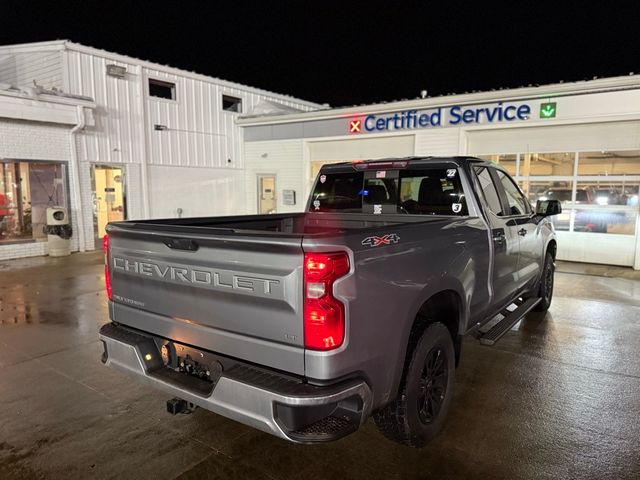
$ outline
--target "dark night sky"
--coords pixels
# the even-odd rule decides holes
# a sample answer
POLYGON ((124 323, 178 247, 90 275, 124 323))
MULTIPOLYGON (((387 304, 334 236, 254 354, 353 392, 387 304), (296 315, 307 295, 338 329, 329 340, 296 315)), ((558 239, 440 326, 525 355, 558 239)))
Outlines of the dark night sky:
POLYGON ((339 106, 415 97, 425 88, 430 95, 555 82, 640 72, 640 8, 638 2, 617 2, 557 1, 552 3, 511 1, 499 7, 490 2, 422 1, 352 2, 312 1, 282 2, 204 1, 48 2, 38 6, 33 1, 3 1, 0 19, 0 45, 65 38, 84 44, 323 103, 339 106))

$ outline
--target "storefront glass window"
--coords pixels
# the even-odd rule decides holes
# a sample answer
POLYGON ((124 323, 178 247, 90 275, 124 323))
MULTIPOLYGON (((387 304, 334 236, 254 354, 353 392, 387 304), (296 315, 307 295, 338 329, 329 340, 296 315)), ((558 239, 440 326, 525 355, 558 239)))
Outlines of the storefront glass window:
POLYGON ((578 156, 578 176, 586 176, 597 175, 599 176, 640 175, 640 151, 635 150, 633 151, 608 151, 586 152, 580 152, 578 156))
POLYGON ((52 206, 61 206, 68 207, 68 198, 66 174, 63 163, 43 162, 20 162, 0 159, 0 243, 11 241, 23 241, 46 240, 46 235, 43 230, 46 223, 46 208, 52 206))
POLYGON ((635 233, 637 212, 629 209, 623 209, 596 207, 591 208, 577 208, 574 210, 573 227, 573 231, 578 232, 587 232, 613 234, 634 235, 635 233))
MULTIPOLYGON (((622 151, 603 151, 594 152, 522 153, 518 155, 515 179, 533 206, 538 200, 557 199, 562 203, 563 212, 551 219, 557 230, 563 231, 608 234, 635 235, 640 193, 640 150, 622 151)), ((504 155, 484 155, 480 158, 494 161, 504 155)))
POLYGON ((519 176, 525 177, 534 176, 573 176, 574 172, 575 153, 571 152, 563 152, 561 153, 526 153, 520 154, 520 161, 519 176))
POLYGON ((535 181, 520 178, 519 185, 529 200, 531 204, 535 205, 537 200, 556 199, 563 203, 571 202, 572 198, 573 182, 568 180, 564 181, 536 179, 535 181))
POLYGON ((638 200, 639 186, 637 181, 631 181, 627 182, 619 181, 613 181, 606 178, 595 178, 592 180, 583 180, 578 182, 578 191, 584 197, 584 201, 580 202, 594 205, 609 206, 613 205, 638 206, 638 200))

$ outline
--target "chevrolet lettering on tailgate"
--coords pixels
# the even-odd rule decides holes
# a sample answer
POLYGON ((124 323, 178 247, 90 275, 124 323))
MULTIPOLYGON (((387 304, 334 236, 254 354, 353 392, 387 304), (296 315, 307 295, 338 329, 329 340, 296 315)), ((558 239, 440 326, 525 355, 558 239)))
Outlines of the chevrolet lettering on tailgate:
POLYGON ((139 275, 177 283, 221 289, 235 290, 239 292, 259 296, 282 298, 282 290, 281 281, 277 279, 242 275, 228 270, 210 270, 202 268, 195 269, 188 266, 178 266, 166 264, 161 264, 147 261, 131 260, 125 258, 113 256, 113 269, 133 275, 139 275))

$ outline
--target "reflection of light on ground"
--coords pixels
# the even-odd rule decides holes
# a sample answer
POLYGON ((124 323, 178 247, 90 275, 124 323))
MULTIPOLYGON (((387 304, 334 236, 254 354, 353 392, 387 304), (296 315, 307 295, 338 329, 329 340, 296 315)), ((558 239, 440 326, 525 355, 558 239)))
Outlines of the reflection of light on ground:
POLYGON ((38 305, 28 301, 28 296, 34 293, 29 291, 27 286, 23 284, 19 284, 7 289, 0 290, 0 324, 40 323, 39 309, 38 305))

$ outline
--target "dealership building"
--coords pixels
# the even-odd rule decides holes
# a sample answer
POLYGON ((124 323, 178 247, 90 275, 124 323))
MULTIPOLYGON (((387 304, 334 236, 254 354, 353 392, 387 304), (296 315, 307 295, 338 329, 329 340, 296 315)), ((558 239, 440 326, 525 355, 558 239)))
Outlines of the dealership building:
POLYGON ((241 114, 287 113, 321 109, 318 104, 62 40, 0 47, 0 260, 47 254, 47 236, 43 230, 48 206, 62 206, 70 211, 72 231, 71 247, 75 252, 101 248, 100 240, 107 222, 128 219, 244 213, 245 207, 244 131, 235 122, 241 114))
POLYGON ((640 269, 640 241, 638 215, 638 188, 640 184, 640 75, 617 77, 551 85, 436 97, 283 115, 240 117, 237 122, 243 129, 248 213, 273 211, 270 191, 276 192, 277 212, 296 211, 302 209, 317 172, 324 163, 391 157, 472 155, 498 163, 512 174, 532 203, 541 198, 555 198, 563 202, 563 212, 555 221, 559 242, 558 259, 628 266, 640 269))
POLYGON ((640 184, 640 74, 551 85, 417 99, 333 109, 318 104, 61 40, 50 42, 0 47, 0 259, 47 254, 46 236, 42 232, 45 208, 58 204, 70 209, 73 229, 72 249, 82 251, 97 249, 106 222, 126 219, 303 211, 315 177, 322 164, 385 157, 472 155, 496 162, 512 173, 533 204, 540 198, 556 198, 563 203, 563 213, 555 220, 559 241, 558 258, 566 260, 640 267, 638 188, 640 184))

